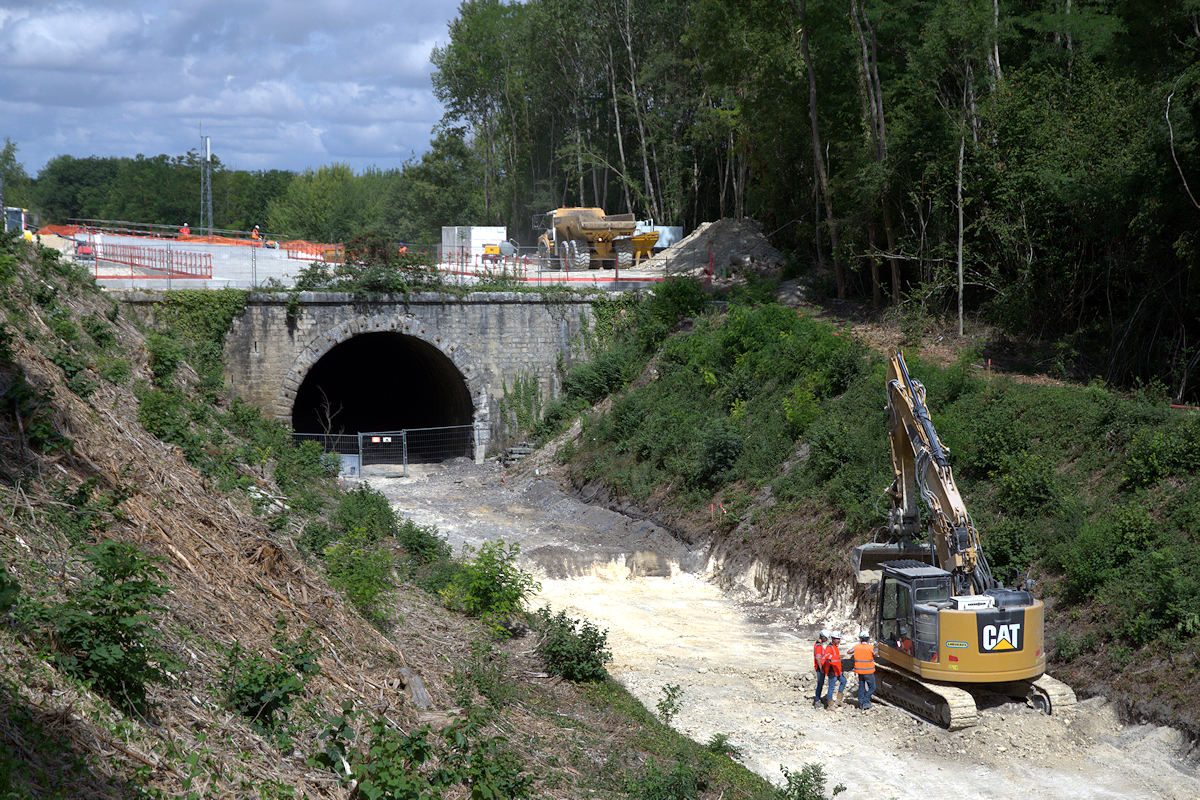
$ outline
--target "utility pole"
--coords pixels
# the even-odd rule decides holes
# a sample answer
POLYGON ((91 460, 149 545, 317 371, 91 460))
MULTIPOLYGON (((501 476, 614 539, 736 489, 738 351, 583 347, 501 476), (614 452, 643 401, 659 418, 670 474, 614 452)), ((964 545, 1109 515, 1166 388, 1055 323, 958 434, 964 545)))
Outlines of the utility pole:
POLYGON ((205 231, 207 235, 211 236, 213 232, 213 220, 211 174, 212 170, 211 163, 211 148, 210 137, 201 135, 202 144, 201 153, 201 201, 199 230, 205 231))

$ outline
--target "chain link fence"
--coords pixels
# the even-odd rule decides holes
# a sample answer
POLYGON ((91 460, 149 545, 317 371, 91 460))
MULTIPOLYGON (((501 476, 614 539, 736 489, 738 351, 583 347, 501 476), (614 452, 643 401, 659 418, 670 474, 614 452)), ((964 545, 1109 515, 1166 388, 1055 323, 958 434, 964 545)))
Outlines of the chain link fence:
POLYGON ((365 432, 350 434, 293 433, 294 441, 314 441, 327 453, 337 453, 342 459, 341 476, 358 477, 366 467, 375 465, 402 466, 404 476, 408 476, 408 465, 416 463, 435 463, 459 457, 474 458, 475 425, 460 425, 426 428, 365 432))

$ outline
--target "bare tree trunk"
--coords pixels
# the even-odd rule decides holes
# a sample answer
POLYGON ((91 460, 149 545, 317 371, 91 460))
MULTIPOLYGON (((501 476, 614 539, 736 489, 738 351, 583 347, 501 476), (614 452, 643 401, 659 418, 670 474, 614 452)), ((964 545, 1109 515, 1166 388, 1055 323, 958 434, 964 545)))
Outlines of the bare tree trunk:
POLYGON ((880 284, 880 276, 879 261, 876 255, 876 228, 874 220, 870 219, 867 225, 869 257, 872 296, 872 306, 877 309, 882 306, 882 296, 880 284))
POLYGON ((998 85, 1002 78, 1002 73, 999 49, 999 0, 993 0, 993 44, 990 63, 995 81, 998 85))
POLYGON ((889 257, 892 304, 898 305, 900 301, 902 282, 900 259, 897 255, 897 243, 892 212, 890 205, 890 195, 885 194, 882 204, 885 234, 889 257))
POLYGON ((838 237, 829 188, 825 163, 821 148, 817 111, 817 100, 815 74, 812 62, 806 20, 807 0, 799 0, 798 14, 801 24, 801 50, 809 80, 809 111, 814 162, 822 199, 824 203, 834 265, 837 296, 840 300, 845 298, 847 289, 845 270, 838 252, 838 237))
POLYGON ((613 101, 616 133, 621 172, 620 176, 624 202, 625 212, 634 212, 629 192, 628 170, 623 142, 619 105, 616 88, 615 65, 613 58, 611 42, 608 47, 610 83, 613 101))
MULTIPOLYGON (((882 87, 878 73, 877 39, 865 11, 865 1, 851 0, 851 16, 859 39, 861 52, 860 89, 865 124, 871 137, 875 159, 878 164, 884 166, 887 160, 886 130, 882 87)), ((882 211, 891 277, 891 294, 893 303, 899 304, 901 278, 899 260, 896 256, 896 239, 890 203, 890 185, 885 176, 879 199, 882 211)), ((872 278, 877 281, 878 265, 873 258, 871 267, 876 271, 872 278)), ((872 242, 871 249, 875 252, 875 246, 872 242)), ((873 287, 873 292, 878 292, 877 287, 873 287)))
POLYGON ((624 19, 621 32, 627 51, 630 73, 629 78, 636 122, 638 127, 643 169, 644 185, 650 207, 650 213, 653 218, 660 220, 661 216, 651 177, 645 128, 642 117, 636 77, 636 63, 633 52, 632 12, 630 0, 624 0, 624 19))
POLYGON ((963 321, 963 292, 964 288, 963 263, 964 219, 962 196, 963 192, 963 181, 962 177, 965 148, 965 132, 960 135, 960 145, 957 169, 957 205, 958 227, 957 250, 958 274, 958 334, 960 338, 964 335, 963 321))

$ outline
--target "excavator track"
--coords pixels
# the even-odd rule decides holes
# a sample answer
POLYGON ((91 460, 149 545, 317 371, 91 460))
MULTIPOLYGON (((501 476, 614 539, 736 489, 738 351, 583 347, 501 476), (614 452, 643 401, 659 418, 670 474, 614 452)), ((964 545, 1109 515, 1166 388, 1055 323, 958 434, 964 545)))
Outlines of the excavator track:
POLYGON ((1035 680, 1016 681, 1005 685, 1005 693, 1014 697, 1024 697, 1031 706, 1047 714, 1062 715, 1073 713, 1077 700, 1073 690, 1066 684, 1046 674, 1035 680))
POLYGON ((889 703, 899 706, 926 720, 952 731, 970 727, 978 722, 978 713, 974 697, 967 691, 958 687, 930 683, 922 681, 876 661, 876 693, 889 703))

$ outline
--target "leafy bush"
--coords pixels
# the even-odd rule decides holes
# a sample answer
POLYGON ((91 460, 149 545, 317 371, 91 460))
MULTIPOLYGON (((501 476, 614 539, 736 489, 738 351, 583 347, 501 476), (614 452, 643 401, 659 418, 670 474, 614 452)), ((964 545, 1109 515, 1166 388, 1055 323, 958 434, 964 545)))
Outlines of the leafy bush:
POLYGON ((151 330, 146 337, 146 344, 150 358, 150 367, 155 385, 165 387, 184 359, 184 345, 177 337, 151 330))
POLYGON ((548 606, 540 609, 535 614, 533 625, 540 635, 537 651, 545 661, 550 672, 573 681, 586 682, 601 681, 608 677, 605 665, 612 658, 607 646, 607 634, 589 621, 571 619, 563 610, 552 616, 548 606))
POLYGON ((406 571, 409 576, 414 576, 423 568, 439 562, 446 562, 451 558, 452 552, 449 544, 439 536, 437 526, 420 526, 410 519, 403 519, 396 532, 396 539, 407 555, 406 571))
POLYGON ((464 563, 452 582, 442 590, 442 596, 447 605, 470 616, 483 618, 498 627, 504 619, 521 611, 528 596, 541 588, 531 575, 517 567, 516 560, 520 550, 518 543, 508 544, 498 540, 484 543, 476 553, 470 547, 464 548, 464 563))
POLYGON ((392 554, 356 535, 352 535, 329 546, 325 551, 325 562, 330 584, 343 592, 364 617, 375 624, 383 624, 387 618, 387 608, 395 590, 391 578, 394 562, 392 554))
POLYGON ((723 755, 734 760, 740 760, 744 754, 744 749, 731 743, 729 734, 719 733, 715 733, 705 745, 705 749, 717 755, 723 755))
POLYGON ((110 347, 116 341, 113 329, 107 322, 95 314, 91 314, 82 319, 81 326, 96 345, 102 349, 110 347))
MULTIPOLYGON (((816 762, 803 765, 799 773, 790 772, 786 767, 781 766, 781 770, 785 780, 785 785, 777 790, 777 800, 827 800, 826 791, 826 776, 822 765, 816 762)), ((844 785, 839 784, 833 788, 832 795, 836 796, 847 789, 844 785)))
POLYGON ((374 544, 385 538, 396 537, 399 527, 396 515, 388 501, 379 491, 364 483, 343 494, 331 521, 335 529, 351 534, 363 544, 374 544))
POLYGON ((663 687, 663 695, 657 703, 656 708, 659 717, 664 725, 669 725, 681 709, 681 698, 684 690, 678 685, 666 683, 663 687))
POLYGON ((280 655, 279 661, 271 662, 258 653, 246 652, 236 640, 228 652, 221 678, 221 686, 231 709, 250 719, 257 729, 272 729, 277 723, 276 714, 286 715, 295 700, 304 690, 307 681, 320 672, 311 643, 311 631, 305 630, 298 639, 290 640, 280 626, 272 640, 280 655))
POLYGON ((704 774, 692 763, 681 757, 669 770, 663 768, 656 762, 652 761, 648 763, 643 773, 631 780, 627 786, 628 796, 637 800, 696 800, 707 786, 707 780, 704 774))
POLYGON ((159 634, 152 624, 153 615, 164 609, 155 602, 169 591, 153 561, 132 544, 108 540, 86 548, 85 559, 94 571, 64 602, 44 604, 30 600, 29 616, 51 630, 55 663, 62 671, 81 680, 122 708, 139 712, 146 708, 146 686, 167 677, 163 666, 167 658, 157 646, 159 634))
POLYGON ((396 729, 385 718, 378 718, 369 725, 370 740, 364 753, 353 748, 354 733, 347 722, 348 713, 331 721, 331 728, 322 736, 327 747, 312 760, 336 772, 344 782, 354 780, 357 784, 356 795, 373 800, 439 800, 448 789, 456 797, 464 795, 454 787, 468 787, 470 798, 511 798, 517 800, 530 796, 534 779, 524 772, 524 765, 500 737, 484 737, 478 717, 457 718, 437 738, 427 725, 406 733, 396 729), (342 768, 343 758, 351 768, 348 776, 342 768))

